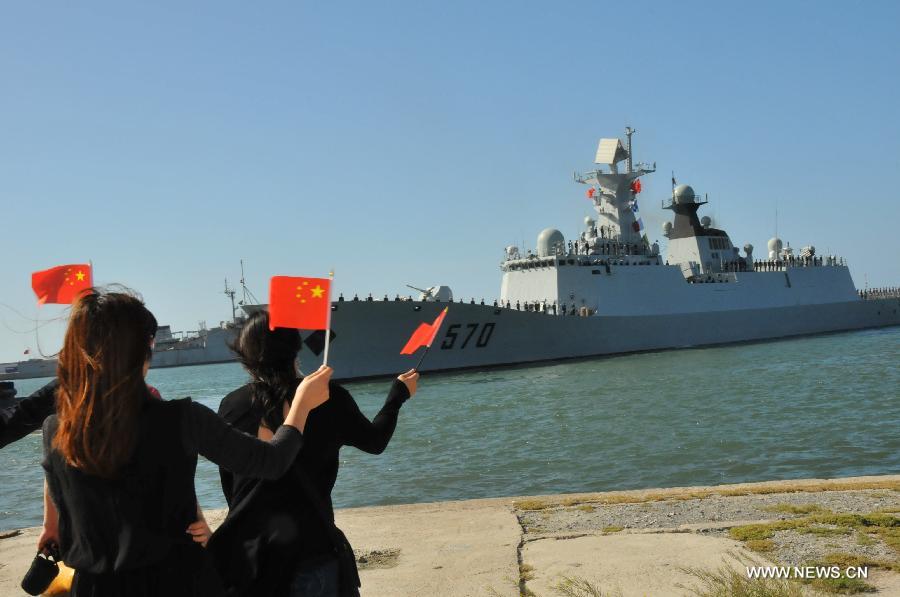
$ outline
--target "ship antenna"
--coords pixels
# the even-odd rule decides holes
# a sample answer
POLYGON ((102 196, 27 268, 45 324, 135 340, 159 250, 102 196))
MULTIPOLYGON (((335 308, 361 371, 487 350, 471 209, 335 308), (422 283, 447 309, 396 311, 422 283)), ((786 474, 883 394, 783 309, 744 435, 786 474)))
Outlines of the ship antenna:
POLYGON ((626 127, 625 132, 627 139, 627 173, 633 173, 632 142, 632 135, 637 131, 630 127, 626 127))
POLYGON ((241 276, 240 283, 242 287, 243 297, 242 304, 248 304, 248 297, 253 300, 253 304, 259 304, 259 301, 248 288, 245 282, 243 259, 240 260, 241 268, 241 276))

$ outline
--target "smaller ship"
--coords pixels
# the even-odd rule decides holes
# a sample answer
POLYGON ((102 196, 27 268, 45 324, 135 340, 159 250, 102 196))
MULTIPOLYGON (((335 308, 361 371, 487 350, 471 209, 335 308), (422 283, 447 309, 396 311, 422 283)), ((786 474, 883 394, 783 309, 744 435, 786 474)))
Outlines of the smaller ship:
MULTIPOLYGON (((242 263, 242 275, 243 299, 235 304, 236 291, 225 282, 225 295, 231 299, 232 307, 232 317, 230 321, 221 321, 217 327, 208 328, 205 322, 199 322, 197 330, 181 331, 173 331, 170 325, 159 325, 155 338, 151 368, 160 368, 219 363, 234 361, 236 358, 230 347, 247 317, 238 311, 238 307, 250 302, 258 302, 244 284, 242 263)), ((0 364, 0 380, 10 380, 54 377, 56 374, 57 358, 32 358, 24 361, 0 364)))

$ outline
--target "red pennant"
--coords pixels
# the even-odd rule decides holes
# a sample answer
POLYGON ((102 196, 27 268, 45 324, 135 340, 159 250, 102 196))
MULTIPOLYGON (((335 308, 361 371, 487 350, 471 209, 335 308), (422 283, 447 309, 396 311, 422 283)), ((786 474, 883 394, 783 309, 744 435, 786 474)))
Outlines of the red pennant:
POLYGON ((401 355, 413 354, 419 348, 423 346, 430 347, 439 330, 442 323, 448 311, 448 307, 445 307, 432 324, 424 323, 420 324, 401 351, 401 355))

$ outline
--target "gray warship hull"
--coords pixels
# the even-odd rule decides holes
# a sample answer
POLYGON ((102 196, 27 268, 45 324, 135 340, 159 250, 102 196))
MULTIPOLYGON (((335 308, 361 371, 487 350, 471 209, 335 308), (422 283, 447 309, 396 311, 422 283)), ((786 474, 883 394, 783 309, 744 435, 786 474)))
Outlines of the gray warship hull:
MULTIPOLYGON (((235 338, 239 328, 230 326, 229 328, 216 328, 206 331, 200 336, 187 341, 173 343, 159 346, 154 351, 150 368, 161 368, 220 363, 233 361, 237 359, 229 347, 235 338)), ((12 380, 55 377, 58 360, 54 358, 34 359, 12 363, 0 364, 0 380, 12 380)))
MULTIPOLYGON (((587 317, 553 315, 469 303, 453 303, 428 355, 419 369, 424 372, 475 369, 658 350, 705 346, 900 325, 900 298, 822 304, 655 315, 596 315, 587 317)), ((400 350, 420 322, 433 320, 447 304, 437 302, 361 302, 334 302, 332 325, 333 338, 329 358, 336 379, 347 380, 393 375, 414 367, 420 353, 400 356, 400 350)), ((305 346, 300 355, 301 368, 307 372, 322 364, 322 354, 305 346)))
POLYGON ((229 328, 215 328, 207 331, 199 340, 183 346, 177 344, 169 348, 158 348, 154 351, 151 363, 151 368, 161 368, 229 362, 237 359, 229 347, 237 335, 239 328, 231 327, 229 328))

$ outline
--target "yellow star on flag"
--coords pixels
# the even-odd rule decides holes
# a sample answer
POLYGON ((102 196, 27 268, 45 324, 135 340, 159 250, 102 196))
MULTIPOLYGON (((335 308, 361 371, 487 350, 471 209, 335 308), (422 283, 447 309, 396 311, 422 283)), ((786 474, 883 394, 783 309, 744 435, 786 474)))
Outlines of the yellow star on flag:
POLYGON ((317 285, 317 286, 311 289, 312 294, 313 298, 323 298, 324 290, 320 285, 317 285))
POLYGON ((85 276, 84 272, 80 271, 78 271, 76 275, 77 280, 79 281, 83 281, 85 277, 85 276))

